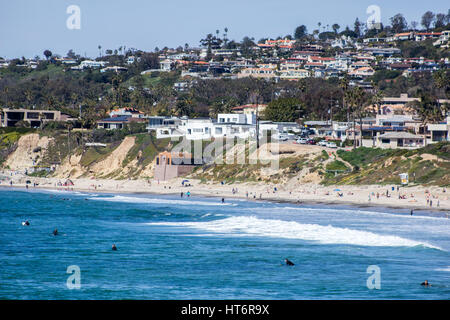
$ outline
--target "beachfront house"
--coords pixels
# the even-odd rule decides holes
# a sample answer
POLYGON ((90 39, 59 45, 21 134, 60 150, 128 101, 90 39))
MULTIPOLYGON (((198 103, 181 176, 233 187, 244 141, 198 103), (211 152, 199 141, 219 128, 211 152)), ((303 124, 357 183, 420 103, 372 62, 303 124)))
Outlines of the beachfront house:
POLYGON ((64 122, 77 120, 68 115, 60 112, 61 111, 48 110, 44 110, 14 109, 4 108, 2 113, 0 113, 0 127, 15 127, 18 122, 26 122, 32 127, 40 127, 41 125, 51 121, 64 121, 64 122))
POLYGON ((415 148, 420 148, 425 146, 425 137, 417 135, 407 132, 388 132, 377 136, 376 139, 375 147, 384 148, 384 149, 389 148, 393 149, 402 148, 412 149, 415 148))
POLYGON ((450 141, 450 116, 448 116, 444 122, 433 124, 429 124, 427 125, 427 129, 430 133, 431 134, 431 138, 426 142, 429 143, 434 143, 444 141, 450 141))
POLYGON ((197 166, 203 163, 202 159, 195 161, 191 154, 185 152, 176 153, 178 152, 169 152, 165 151, 157 155, 154 170, 154 179, 160 181, 165 181, 181 176, 185 175, 189 173, 197 166))

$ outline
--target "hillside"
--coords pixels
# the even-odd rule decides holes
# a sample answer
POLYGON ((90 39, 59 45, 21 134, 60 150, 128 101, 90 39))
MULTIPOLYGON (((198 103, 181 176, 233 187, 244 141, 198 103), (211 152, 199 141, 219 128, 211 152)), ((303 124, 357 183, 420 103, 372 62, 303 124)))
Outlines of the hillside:
MULTIPOLYGON (((256 150, 248 156, 244 164, 209 164, 197 168, 188 177, 208 181, 231 183, 269 183, 284 184, 294 187, 307 183, 330 185, 400 184, 399 173, 408 173, 412 184, 450 186, 450 143, 440 143, 414 150, 399 150, 364 148, 353 150, 326 150, 316 146, 282 144, 276 153, 270 144, 261 146, 259 158, 265 161, 249 165, 249 160, 255 156, 256 150), (277 169, 269 162, 279 156, 280 161, 277 169)), ((159 152, 174 148, 169 139, 159 140, 147 133, 137 133, 123 136, 119 134, 101 135, 107 147, 85 147, 86 137, 79 132, 74 132, 69 136, 63 132, 45 133, 41 134, 10 130, 0 132, 0 165, 6 169, 24 171, 32 167, 51 168, 56 166, 56 170, 50 172, 42 171, 31 175, 66 178, 131 179, 146 179, 152 177, 155 157, 159 152)), ((238 145, 234 150, 236 154, 243 154, 244 148, 238 145)))
POLYGON ((137 134, 126 136, 123 140, 106 143, 106 147, 87 147, 79 141, 79 134, 73 134, 69 137, 62 133, 54 133, 50 135, 39 135, 35 133, 29 134, 8 133, 0 135, 0 153, 4 156, 2 167, 6 169, 24 171, 34 166, 38 168, 52 168, 56 166, 56 170, 50 172, 44 171, 37 172, 30 175, 44 177, 73 178, 82 178, 91 177, 107 179, 128 179, 147 178, 152 176, 155 156, 160 152, 170 148, 169 140, 156 140, 153 135, 143 134, 137 134))
POLYGON ((212 165, 197 169, 191 176, 202 180, 224 181, 225 183, 246 182, 262 182, 288 185, 293 186, 311 182, 327 185, 334 185, 400 184, 399 173, 409 173, 410 184, 450 186, 450 143, 439 143, 415 150, 400 150, 361 148, 349 151, 340 150, 336 152, 323 150, 316 148, 319 152, 304 151, 303 153, 285 154, 280 156, 279 170, 275 171, 271 170, 269 165, 212 165))

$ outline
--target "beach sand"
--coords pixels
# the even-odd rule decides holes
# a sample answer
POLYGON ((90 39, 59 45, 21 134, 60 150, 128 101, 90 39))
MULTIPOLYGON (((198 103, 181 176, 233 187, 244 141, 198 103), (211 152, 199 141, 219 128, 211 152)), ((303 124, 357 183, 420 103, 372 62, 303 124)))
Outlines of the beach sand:
POLYGON ((219 183, 201 183, 200 180, 190 179, 188 183, 182 185, 183 178, 179 178, 168 181, 144 180, 118 180, 72 179, 74 186, 63 186, 66 180, 57 178, 36 178, 5 171, 3 175, 9 177, 0 183, 1 187, 11 187, 10 181, 14 181, 11 186, 25 188, 27 180, 32 183, 27 185, 30 189, 37 188, 80 191, 117 193, 179 194, 190 192, 192 196, 198 195, 210 197, 229 198, 240 198, 252 200, 262 200, 279 202, 336 204, 362 206, 381 206, 391 208, 446 211, 450 214, 450 190, 436 186, 401 186, 397 192, 397 186, 391 185, 378 185, 324 186, 316 184, 304 184, 299 187, 290 187, 260 183, 223 184, 219 183))

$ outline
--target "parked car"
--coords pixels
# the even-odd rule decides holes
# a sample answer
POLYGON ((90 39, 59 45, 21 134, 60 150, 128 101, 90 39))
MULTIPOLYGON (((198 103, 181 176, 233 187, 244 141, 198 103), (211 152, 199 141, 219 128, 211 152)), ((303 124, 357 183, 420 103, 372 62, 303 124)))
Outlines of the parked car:
POLYGON ((305 138, 301 138, 297 140, 297 143, 302 144, 307 144, 308 139, 305 138))
POLYGON ((325 146, 329 143, 325 140, 322 140, 317 144, 320 146, 325 146))
POLYGON ((287 141, 289 138, 290 137, 286 134, 279 134, 275 136, 275 139, 279 141, 287 141))
POLYGON ((313 139, 308 139, 306 143, 310 145, 316 145, 316 141, 313 139))
POLYGON ((331 148, 337 148, 337 147, 336 143, 332 142, 328 142, 326 145, 326 147, 331 148))

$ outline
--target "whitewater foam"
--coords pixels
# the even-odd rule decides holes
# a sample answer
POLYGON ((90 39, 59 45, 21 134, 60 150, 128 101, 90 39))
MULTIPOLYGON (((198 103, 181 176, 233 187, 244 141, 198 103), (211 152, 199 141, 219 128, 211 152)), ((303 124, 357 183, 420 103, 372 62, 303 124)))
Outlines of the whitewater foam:
POLYGON ((103 201, 115 202, 132 203, 165 204, 187 205, 192 206, 192 205, 211 206, 238 206, 234 203, 226 203, 205 201, 187 200, 164 199, 154 198, 135 197, 127 196, 122 196, 118 195, 111 197, 95 197, 89 198, 90 200, 103 201))
POLYGON ((435 271, 450 272, 450 266, 449 266, 445 268, 441 268, 435 269, 435 271))
POLYGON ((325 226, 314 224, 302 224, 297 222, 268 219, 260 219, 253 216, 240 216, 205 222, 167 222, 147 223, 147 225, 160 225, 178 227, 186 227, 199 229, 218 234, 235 235, 244 235, 291 239, 296 239, 317 242, 323 244, 344 244, 366 246, 404 246, 409 247, 424 246, 441 250, 443 249, 426 243, 389 235, 382 235, 370 232, 330 226, 325 226))
MULTIPOLYGON (((374 211, 362 210, 352 210, 344 208, 335 208, 331 209, 325 208, 300 207, 299 207, 282 207, 281 210, 287 210, 307 212, 309 211, 312 212, 335 213, 339 212, 348 213, 355 215, 360 214, 358 215, 378 216, 382 216, 395 218, 418 219, 437 220, 441 220, 448 221, 448 219, 443 217, 436 217, 419 215, 399 214, 387 212, 374 211)), ((258 210, 263 210, 270 211, 274 208, 258 208, 258 210)))

